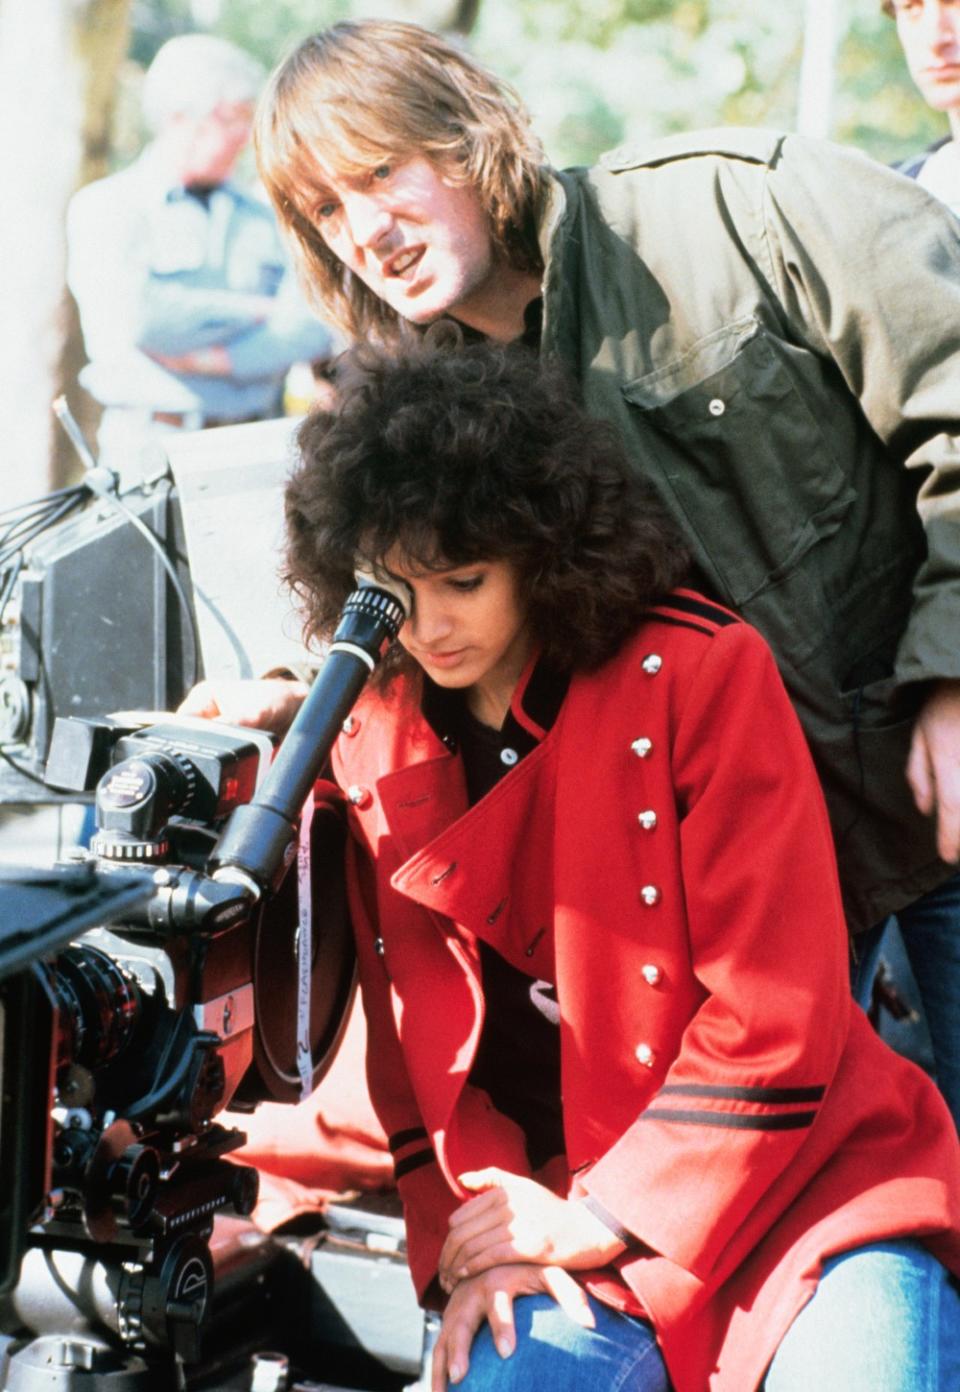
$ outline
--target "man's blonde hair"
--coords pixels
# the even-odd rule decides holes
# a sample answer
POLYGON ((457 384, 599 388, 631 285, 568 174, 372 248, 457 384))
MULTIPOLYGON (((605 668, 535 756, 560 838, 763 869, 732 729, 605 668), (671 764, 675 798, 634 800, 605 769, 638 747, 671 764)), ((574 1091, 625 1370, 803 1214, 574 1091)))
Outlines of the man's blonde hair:
POLYGON ((533 217, 544 179, 542 148, 531 130, 527 113, 511 88, 457 47, 432 32, 408 23, 372 20, 340 23, 304 41, 274 72, 259 102, 254 137, 260 173, 282 225, 292 234, 309 295, 324 314, 352 337, 393 342, 405 331, 396 313, 353 275, 324 243, 311 216, 311 191, 322 187, 324 168, 336 176, 352 176, 420 154, 443 166, 445 172, 475 187, 489 216, 492 240, 500 256, 519 269, 540 269, 533 217))

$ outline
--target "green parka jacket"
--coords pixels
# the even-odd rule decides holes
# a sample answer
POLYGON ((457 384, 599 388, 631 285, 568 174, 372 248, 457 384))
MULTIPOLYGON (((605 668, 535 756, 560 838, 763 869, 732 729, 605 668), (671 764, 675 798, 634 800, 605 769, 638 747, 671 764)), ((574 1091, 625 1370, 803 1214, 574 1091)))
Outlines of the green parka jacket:
POLYGON ((612 152, 595 169, 554 173, 539 227, 545 266, 542 353, 561 357, 582 383, 586 408, 619 426, 636 467, 654 484, 692 546, 700 585, 745 616, 770 642, 813 751, 830 807, 850 927, 862 931, 953 873, 936 855, 934 820, 917 813, 904 773, 913 721, 931 679, 960 676, 960 239, 952 215, 902 176, 838 147, 766 131, 720 130, 612 152))

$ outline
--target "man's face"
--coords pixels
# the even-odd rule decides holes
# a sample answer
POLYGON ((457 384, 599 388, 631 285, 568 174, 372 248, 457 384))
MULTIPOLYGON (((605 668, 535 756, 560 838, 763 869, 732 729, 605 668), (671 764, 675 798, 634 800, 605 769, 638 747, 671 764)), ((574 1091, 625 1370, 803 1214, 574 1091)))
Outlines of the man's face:
POLYGON ((186 184, 220 184, 230 177, 240 155, 250 138, 253 116, 253 105, 247 102, 219 104, 211 113, 199 118, 184 115, 175 119, 178 124, 177 134, 182 155, 180 162, 182 181, 186 184))
POLYGON ((960 0, 894 0, 898 32, 911 76, 928 104, 935 110, 944 111, 960 107, 960 0))
POLYGON ((425 157, 417 156, 393 165, 381 165, 357 177, 326 172, 311 194, 307 212, 330 250, 382 300, 403 317, 420 325, 448 313, 469 322, 490 295, 494 278, 494 257, 488 219, 476 188, 450 180, 443 170, 425 157))

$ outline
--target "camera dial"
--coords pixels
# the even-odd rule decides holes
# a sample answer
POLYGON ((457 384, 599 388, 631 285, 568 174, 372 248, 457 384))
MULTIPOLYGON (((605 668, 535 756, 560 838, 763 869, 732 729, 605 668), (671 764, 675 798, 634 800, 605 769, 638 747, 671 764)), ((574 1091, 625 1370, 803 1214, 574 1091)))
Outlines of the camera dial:
POLYGON ((91 843, 92 852, 101 858, 114 861, 158 861, 165 857, 169 848, 164 832, 170 817, 190 807, 196 796, 197 782, 196 770, 190 760, 173 752, 150 751, 121 762, 108 770, 97 785, 96 796, 98 830, 91 843))

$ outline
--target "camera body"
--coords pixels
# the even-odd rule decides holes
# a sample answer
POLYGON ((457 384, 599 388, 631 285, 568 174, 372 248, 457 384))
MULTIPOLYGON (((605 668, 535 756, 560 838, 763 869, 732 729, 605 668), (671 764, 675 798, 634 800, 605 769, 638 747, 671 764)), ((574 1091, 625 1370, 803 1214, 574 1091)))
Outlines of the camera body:
POLYGON ((89 852, 50 872, 45 888, 60 899, 60 942, 54 951, 38 923, 33 959, 18 925, 19 956, 9 956, 14 935, 4 934, 7 971, 2 992, 4 1111, 0 1118, 0 1174, 8 1177, 5 1325, 56 1335, 77 1321, 77 1301, 61 1294, 86 1288, 84 1320, 139 1356, 197 1362, 214 1280, 209 1244, 216 1214, 249 1215, 257 1198, 257 1173, 225 1158, 245 1140, 241 1131, 216 1120, 225 1107, 248 1111, 264 1100, 292 1102, 317 1083, 333 1058, 353 992, 354 958, 343 884, 344 825, 335 789, 316 795, 301 828, 300 855, 279 869, 270 892, 257 894, 242 879, 210 875, 209 861, 229 815, 254 797, 272 760, 272 740, 263 733, 184 719, 137 727, 109 719, 59 719, 54 729, 46 777, 59 790, 95 794, 96 828, 89 852), (83 893, 98 886, 108 920, 75 934, 83 919, 83 893), (297 962, 304 899, 317 907, 309 963, 297 962), (306 1013, 297 1018, 298 979, 308 981, 306 1013))

